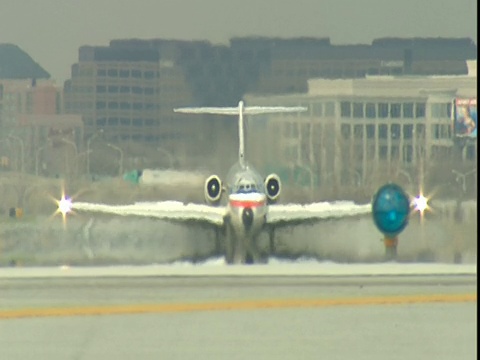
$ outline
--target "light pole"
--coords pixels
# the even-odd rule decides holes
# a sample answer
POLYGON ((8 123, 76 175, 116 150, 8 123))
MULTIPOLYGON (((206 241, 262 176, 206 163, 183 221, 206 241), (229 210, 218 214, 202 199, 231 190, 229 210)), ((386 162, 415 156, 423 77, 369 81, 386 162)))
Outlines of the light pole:
POLYGON ((460 173, 460 172, 456 170, 452 170, 452 171, 456 176, 456 182, 460 182, 461 179, 463 194, 467 193, 466 192, 466 177, 476 172, 476 168, 475 168, 465 173, 460 173))
POLYGON ((36 152, 35 170, 36 175, 38 176, 39 174, 39 164, 40 152, 50 144, 48 143, 46 143, 46 144, 38 148, 36 152))
MULTIPOLYGON (((89 151, 84 151, 80 153, 79 152, 76 156, 76 162, 78 166, 79 163, 79 159, 83 156, 87 156, 90 152, 91 154, 92 150, 87 150, 89 151)), ((78 167, 77 165, 77 169, 78 171, 78 167)))
MULTIPOLYGON (((77 168, 77 162, 76 164, 77 156, 78 152, 76 144, 74 142, 64 138, 61 138, 60 140, 65 143, 72 145, 72 146, 74 150, 75 168, 77 168)), ((66 163, 67 165, 66 172, 68 173, 69 171, 68 160, 65 154, 66 163)), ((75 176, 76 172, 76 170, 74 174, 75 176)), ((79 169, 74 169, 77 170, 79 169)))
POLYGON ((398 174, 404 175, 403 176, 407 179, 409 190, 410 190, 412 183, 412 179, 411 175, 405 170, 400 168, 397 170, 398 174))
POLYGON ((24 144, 23 140, 20 137, 10 134, 9 133, 8 137, 14 139, 18 141, 20 145, 20 149, 21 167, 21 173, 24 173, 24 144))
MULTIPOLYGON (((9 149, 9 157, 11 154, 11 146, 9 141, 7 140, 9 139, 2 139, 1 141, 0 139, 0 144, 3 143, 8 143, 9 149)), ((2 156, 2 161, 3 163, 3 154, 2 156)), ((1 166, 5 165, 2 163, 1 166)), ((4 164, 6 165, 8 164, 4 164)))
POLYGON ((123 172, 123 150, 116 146, 112 144, 108 143, 107 145, 115 150, 119 151, 120 155, 119 164, 119 175, 121 176, 123 172))
POLYGON ((453 172, 456 176, 455 180, 459 185, 460 181, 462 186, 462 191, 458 191, 455 211, 454 216, 456 226, 455 228, 454 245, 455 251, 454 258, 454 262, 457 263, 461 262, 462 256, 461 249, 462 251, 463 238, 464 234, 463 231, 463 227, 464 215, 462 209, 462 204, 466 197, 467 188, 466 184, 466 180, 467 176, 471 175, 476 173, 477 169, 475 168, 465 173, 462 173, 452 168, 452 174, 453 172))
POLYGON ((86 164, 87 172, 88 177, 90 174, 90 153, 91 153, 90 149, 90 145, 91 143, 98 135, 103 133, 103 129, 100 129, 92 135, 87 141, 87 150, 86 154, 87 154, 86 160, 87 166, 86 164))

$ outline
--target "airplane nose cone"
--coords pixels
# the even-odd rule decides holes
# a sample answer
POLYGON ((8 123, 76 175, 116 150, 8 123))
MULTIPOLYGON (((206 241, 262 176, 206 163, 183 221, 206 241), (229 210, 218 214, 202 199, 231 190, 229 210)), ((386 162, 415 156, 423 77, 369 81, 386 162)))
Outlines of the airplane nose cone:
POLYGON ((251 227, 253 223, 254 217, 253 210, 250 208, 244 208, 242 212, 242 221, 244 226, 246 230, 249 230, 251 227))

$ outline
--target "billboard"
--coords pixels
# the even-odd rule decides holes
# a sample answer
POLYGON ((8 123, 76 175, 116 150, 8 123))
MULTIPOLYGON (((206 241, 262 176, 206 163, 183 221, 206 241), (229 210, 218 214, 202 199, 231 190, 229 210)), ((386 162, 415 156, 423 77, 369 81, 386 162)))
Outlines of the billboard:
POLYGON ((477 134, 477 99, 455 98, 454 123, 454 135, 460 137, 475 138, 476 140, 477 134))

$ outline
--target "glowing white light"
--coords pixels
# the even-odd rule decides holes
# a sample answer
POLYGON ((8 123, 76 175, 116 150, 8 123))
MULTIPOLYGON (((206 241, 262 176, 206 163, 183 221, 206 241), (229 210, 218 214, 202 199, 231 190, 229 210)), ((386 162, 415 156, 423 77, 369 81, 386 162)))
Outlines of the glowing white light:
POLYGON ((421 213, 423 214, 423 213, 428 207, 428 198, 425 197, 421 194, 414 199, 414 201, 415 209, 421 213))
POLYGON ((72 203, 70 198, 65 198, 67 197, 63 196, 62 197, 58 202, 58 211, 64 216, 72 210, 72 203))

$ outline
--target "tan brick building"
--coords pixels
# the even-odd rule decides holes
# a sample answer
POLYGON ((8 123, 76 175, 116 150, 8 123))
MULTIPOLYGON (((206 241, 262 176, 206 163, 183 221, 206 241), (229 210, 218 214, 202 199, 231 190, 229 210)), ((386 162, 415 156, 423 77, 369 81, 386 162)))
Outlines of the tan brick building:
MULTIPOLYGON (((452 131, 452 106, 455 98, 477 98, 477 76, 399 76, 372 76, 361 79, 312 79, 308 81, 309 89, 307 93, 284 96, 262 96, 248 95, 244 98, 249 105, 301 105, 309 107, 308 113, 291 115, 272 115, 258 119, 252 119, 249 124, 249 149, 259 166, 281 173, 292 182, 323 185, 356 186, 380 183, 386 179, 401 178, 402 182, 412 185, 417 182, 421 171, 426 165, 454 159, 457 147, 452 131)), ((465 166, 476 167, 477 143, 475 139, 461 148, 460 158, 465 166)))

